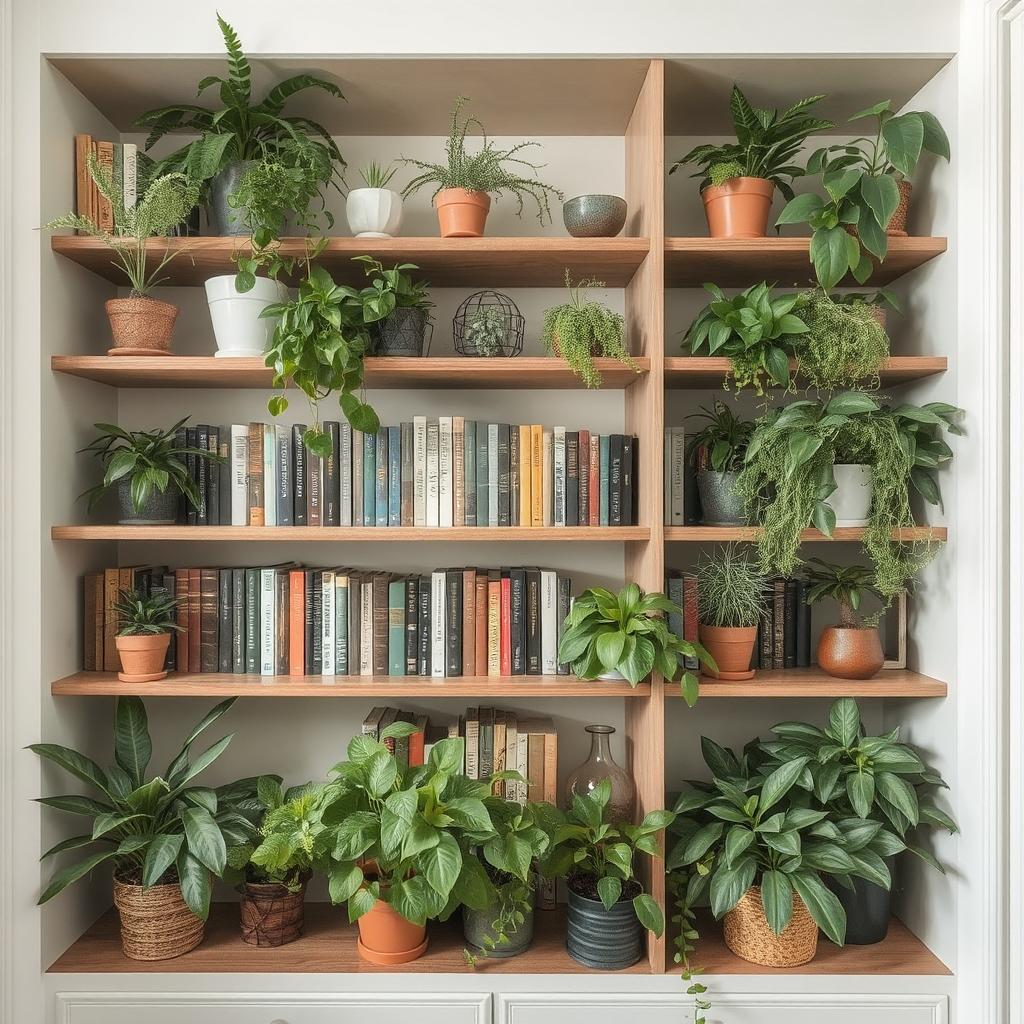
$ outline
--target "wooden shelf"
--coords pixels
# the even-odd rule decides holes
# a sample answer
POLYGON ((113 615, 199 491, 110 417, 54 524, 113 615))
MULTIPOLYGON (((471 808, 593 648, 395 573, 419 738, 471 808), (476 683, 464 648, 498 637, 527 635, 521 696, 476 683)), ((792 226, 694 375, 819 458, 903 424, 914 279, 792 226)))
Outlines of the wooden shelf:
MULTIPOLYGON (((463 959, 464 942, 459 915, 445 924, 435 922, 428 925, 430 946, 422 958, 396 967, 379 967, 361 959, 356 951, 356 927, 348 924, 344 908, 325 903, 306 903, 305 932, 300 939, 278 948, 257 947, 244 943, 239 934, 239 906, 234 902, 212 904, 204 941, 197 949, 175 959, 147 962, 126 959, 121 948, 118 917, 114 909, 107 910, 49 969, 49 973, 198 973, 303 973, 310 974, 369 973, 398 974, 475 973, 463 959)), ((563 910, 536 912, 534 944, 525 952, 515 958, 482 960, 476 974, 594 974, 571 959, 565 949, 565 915, 563 910)), ((651 970, 644 959, 625 973, 646 974, 651 970)))
MULTIPOLYGON (((364 360, 364 381, 367 388, 432 388, 449 390, 488 389, 579 389, 585 386, 562 359, 547 357, 519 357, 512 359, 473 357, 369 357, 364 360)), ((210 356, 131 357, 52 355, 51 370, 117 387, 136 388, 271 388, 272 372, 260 358, 217 358, 210 356)), ((604 390, 624 389, 649 371, 650 358, 637 357, 640 375, 614 358, 595 358, 594 365, 602 375, 604 390)))
MULTIPOLYGON (((433 287, 563 287, 567 268, 573 278, 596 277, 612 288, 626 287, 651 248, 648 238, 494 237, 441 239, 432 237, 383 239, 332 237, 317 262, 328 269, 339 283, 362 285, 366 280, 362 265, 352 260, 357 255, 370 255, 387 264, 410 262, 418 266, 418 274, 433 287)), ((163 270, 166 285, 201 285, 210 277, 236 272, 233 255, 249 252, 248 240, 243 237, 192 237, 149 242, 152 265, 165 248, 181 253, 163 270)), ((53 250, 116 284, 124 284, 124 276, 111 261, 111 253, 102 243, 87 236, 53 235, 51 242, 53 250)), ((304 254, 305 239, 282 239, 280 251, 285 258, 304 254)))
MULTIPOLYGON (((666 542, 719 542, 756 540, 759 531, 757 527, 675 526, 665 528, 664 534, 666 542)), ((928 541, 944 542, 947 538, 947 527, 916 526, 892 531, 892 540, 905 542, 928 541)), ((802 530, 801 539, 805 542, 849 542, 862 540, 866 528, 858 527, 836 527, 830 539, 814 528, 802 530)))
POLYGON ((56 696, 117 696, 127 694, 144 697, 202 697, 319 698, 342 697, 399 699, 417 697, 451 697, 461 699, 473 697, 595 697, 638 698, 650 696, 650 684, 642 684, 634 688, 624 681, 581 680, 574 676, 520 676, 498 677, 483 676, 439 678, 408 676, 278 676, 172 673, 162 680, 130 684, 119 681, 116 673, 79 672, 51 683, 51 693, 56 696))
MULTIPOLYGON (((764 280, 775 283, 784 288, 814 284, 813 268, 809 260, 809 238, 717 239, 706 237, 670 237, 665 240, 666 257, 665 278, 667 287, 699 288, 706 282, 713 282, 722 287, 746 287, 764 280)), ((947 239, 932 237, 889 238, 887 259, 876 267, 868 284, 883 285, 920 266, 947 250, 947 239)), ((842 283, 855 285, 852 280, 842 283)))
POLYGON ((61 541, 190 541, 360 543, 478 542, 482 543, 579 542, 605 543, 650 540, 650 526, 602 527, 472 527, 432 528, 404 527, 282 527, 186 526, 141 526, 110 524, 106 525, 59 525, 51 527, 51 539, 61 541))
MULTIPOLYGON (((729 358, 713 357, 670 356, 665 358, 665 388, 671 390, 694 390, 710 388, 719 389, 724 379, 731 374, 731 364, 729 358)), ((888 358, 880 372, 882 387, 903 384, 946 372, 947 368, 947 358, 926 356, 899 356, 888 358)), ((791 371, 796 369, 796 360, 790 360, 791 371)))
MULTIPOLYGON (((884 670, 875 678, 867 680, 850 680, 835 678, 814 666, 810 668, 799 669, 758 671, 752 680, 740 681, 721 681, 702 676, 700 680, 700 698, 776 698, 809 697, 919 698, 946 697, 948 690, 947 683, 909 670, 884 670)), ((665 683, 666 698, 681 697, 678 683, 665 683)))

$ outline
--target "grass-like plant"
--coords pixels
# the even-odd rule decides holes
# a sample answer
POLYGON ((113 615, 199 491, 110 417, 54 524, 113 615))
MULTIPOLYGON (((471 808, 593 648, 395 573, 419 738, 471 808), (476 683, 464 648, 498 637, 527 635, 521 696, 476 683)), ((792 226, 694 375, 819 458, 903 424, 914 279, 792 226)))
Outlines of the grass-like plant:
POLYGON ((747 448, 756 423, 740 418, 723 402, 716 400, 712 409, 702 406, 700 412, 690 415, 687 419, 703 420, 707 424, 691 437, 687 445, 687 458, 696 465, 698 453, 703 450, 707 452, 708 463, 713 471, 721 473, 738 471, 742 469, 747 448))
POLYGON ((520 154, 527 149, 540 143, 524 141, 507 148, 500 147, 488 138, 481 122, 472 116, 460 121, 461 108, 469 101, 466 97, 458 96, 453 106, 448 136, 445 146, 446 163, 438 163, 403 157, 400 162, 411 165, 421 171, 403 189, 402 196, 409 197, 426 186, 434 186, 432 196, 445 189, 458 188, 498 196, 508 192, 517 200, 517 215, 522 216, 526 196, 534 201, 540 223, 551 220, 550 197, 564 198, 563 192, 535 178, 541 166, 524 159, 520 154), (481 136, 480 148, 471 153, 467 149, 467 138, 475 129, 481 136))
POLYGON ((397 172, 397 168, 390 164, 381 166, 374 161, 359 171, 365 187, 373 189, 386 189, 397 172))
POLYGON ((767 590, 767 579, 758 562, 735 544, 729 544, 710 554, 704 555, 697 564, 697 593, 699 622, 708 626, 735 628, 756 626, 760 620, 767 590))
POLYGON ((871 568, 858 564, 845 566, 815 557, 804 561, 804 569, 809 587, 806 596, 806 603, 810 605, 824 599, 833 600, 838 607, 841 627, 858 629, 877 625, 882 612, 866 617, 859 613, 864 594, 877 592, 875 585, 875 573, 871 568))
POLYGON ((808 326, 797 354, 800 374, 814 387, 829 391, 861 382, 877 388, 880 383, 879 373, 890 352, 889 338, 869 303, 865 301, 843 302, 835 300, 821 288, 805 294, 798 316, 808 326))
POLYGON ((159 592, 144 596, 133 590, 122 589, 113 605, 119 626, 117 636, 152 635, 181 631, 185 628, 177 624, 177 617, 180 600, 169 593, 159 592))

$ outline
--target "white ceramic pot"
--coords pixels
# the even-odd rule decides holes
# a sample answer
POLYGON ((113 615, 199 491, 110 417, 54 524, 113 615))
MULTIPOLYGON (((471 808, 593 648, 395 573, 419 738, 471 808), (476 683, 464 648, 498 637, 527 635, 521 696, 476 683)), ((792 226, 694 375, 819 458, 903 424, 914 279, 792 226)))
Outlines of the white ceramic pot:
POLYGON ((858 527, 865 526, 868 520, 873 492, 871 466, 840 464, 833 467, 837 487, 828 500, 836 515, 836 526, 841 527, 858 527))
POLYGON ((397 234, 401 223, 403 208, 403 201, 400 194, 390 189, 370 188, 358 188, 349 192, 346 203, 346 214, 350 229, 356 237, 370 237, 387 238, 397 234))
POLYGON ((268 305, 286 300, 288 291, 284 285, 268 278, 257 278, 254 286, 249 292, 239 293, 235 288, 235 275, 224 275, 209 279, 204 283, 217 345, 216 357, 259 357, 267 350, 276 322, 271 318, 261 319, 260 314, 268 305))

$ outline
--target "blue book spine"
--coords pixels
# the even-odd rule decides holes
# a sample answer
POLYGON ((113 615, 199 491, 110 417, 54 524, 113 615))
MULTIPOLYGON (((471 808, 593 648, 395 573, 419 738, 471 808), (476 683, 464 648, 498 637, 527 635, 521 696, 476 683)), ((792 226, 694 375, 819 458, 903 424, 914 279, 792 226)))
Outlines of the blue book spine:
POLYGON ((389 474, 388 443, 388 428, 382 428, 376 433, 375 474, 375 525, 379 527, 386 527, 388 523, 388 496, 389 474))
POLYGON ((388 464, 389 468, 388 481, 388 511, 387 526, 401 526, 401 459, 402 455, 401 436, 401 425, 387 427, 388 464))
POLYGON ((610 436, 602 434, 600 438, 600 501, 599 505, 600 511, 600 526, 609 526, 609 450, 610 436))
POLYGON ((487 527, 489 523, 489 496, 488 492, 489 472, 489 444, 487 424, 477 420, 475 429, 476 440, 476 526, 487 527))
POLYGON ((464 466, 465 526, 477 526, 476 463, 476 421, 466 420, 464 427, 464 466))
POLYGON ((371 433, 363 433, 363 526, 375 526, 376 486, 376 435, 371 433))

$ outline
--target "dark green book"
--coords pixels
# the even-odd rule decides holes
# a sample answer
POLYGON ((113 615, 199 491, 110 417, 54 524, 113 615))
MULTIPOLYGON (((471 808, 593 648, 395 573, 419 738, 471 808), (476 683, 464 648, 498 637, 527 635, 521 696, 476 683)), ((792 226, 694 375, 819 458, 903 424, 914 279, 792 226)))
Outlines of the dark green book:
POLYGON ((406 672, 406 582, 404 578, 391 580, 388 586, 388 675, 393 676, 404 676, 406 672))
POLYGON ((487 527, 489 523, 489 455, 488 424, 477 420, 475 429, 476 437, 476 526, 487 527))

